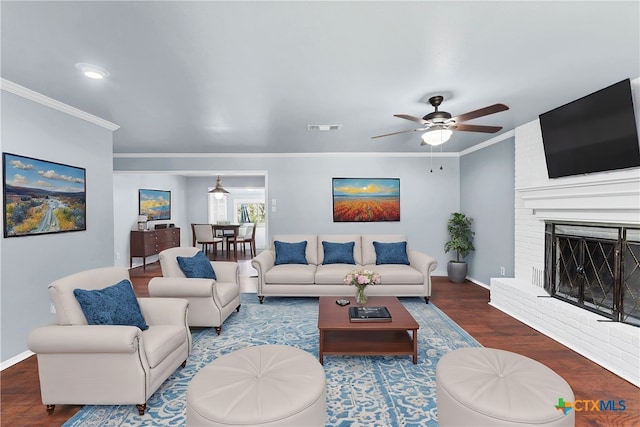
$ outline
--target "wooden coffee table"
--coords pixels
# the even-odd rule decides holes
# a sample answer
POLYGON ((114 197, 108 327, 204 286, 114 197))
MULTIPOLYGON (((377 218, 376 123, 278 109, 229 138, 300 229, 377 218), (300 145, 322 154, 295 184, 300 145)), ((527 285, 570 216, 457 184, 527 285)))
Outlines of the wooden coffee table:
POLYGON ((348 311, 350 306, 357 306, 353 297, 320 297, 318 322, 319 336, 319 362, 323 363, 323 355, 413 355, 413 363, 417 364, 417 331, 420 326, 396 297, 378 296, 370 296, 365 306, 386 306, 392 317, 392 322, 350 322, 348 311), (345 306, 336 305, 336 299, 348 299, 352 304, 345 306))

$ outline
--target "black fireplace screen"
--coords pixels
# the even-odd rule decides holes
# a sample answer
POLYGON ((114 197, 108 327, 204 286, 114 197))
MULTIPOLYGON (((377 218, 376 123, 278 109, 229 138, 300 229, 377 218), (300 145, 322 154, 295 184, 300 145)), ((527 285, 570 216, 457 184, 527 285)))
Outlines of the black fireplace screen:
POLYGON ((640 229, 625 226, 575 225, 569 224, 547 223, 545 239, 545 288, 552 296, 607 317, 612 320, 640 326, 640 229))

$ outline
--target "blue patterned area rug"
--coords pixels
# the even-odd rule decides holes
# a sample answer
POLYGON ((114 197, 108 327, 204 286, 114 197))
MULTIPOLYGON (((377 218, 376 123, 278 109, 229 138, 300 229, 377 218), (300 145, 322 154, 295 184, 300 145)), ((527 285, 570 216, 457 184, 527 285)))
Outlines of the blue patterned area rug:
MULTIPOLYGON (((435 306, 431 303, 427 304, 420 298, 401 298, 400 300, 420 325, 418 336, 418 364, 414 365, 410 356, 387 357, 379 356, 324 356, 324 366, 327 378, 327 426, 437 426, 435 375, 436 364, 443 355, 458 348, 480 346, 480 344, 435 306)), ((318 298, 289 298, 267 297, 264 304, 259 304, 256 294, 243 294, 241 312, 232 314, 225 322, 219 337, 212 328, 193 330, 193 350, 184 369, 179 369, 150 397, 145 416, 139 416, 134 405, 101 406, 85 405, 77 414, 65 423, 64 427, 147 426, 184 426, 186 422, 186 391, 190 380, 199 370, 221 355, 249 346, 268 344, 284 344, 296 347, 318 356, 318 298)))

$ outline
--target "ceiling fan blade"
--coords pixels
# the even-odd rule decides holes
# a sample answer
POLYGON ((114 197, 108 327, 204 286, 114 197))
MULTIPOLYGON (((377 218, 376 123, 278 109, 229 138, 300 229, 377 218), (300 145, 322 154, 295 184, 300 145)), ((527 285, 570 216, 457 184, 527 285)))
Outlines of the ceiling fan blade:
POLYGON ((427 129, 425 128, 421 129, 414 129, 396 132, 387 134, 379 135, 371 137, 371 139, 372 139, 389 136, 399 134, 416 131, 420 131, 425 130, 427 129))
POLYGON ((490 106, 489 106, 457 116, 452 118, 451 121, 454 121, 458 123, 468 121, 477 118, 507 110, 510 108, 503 104, 495 104, 490 106))
POLYGON ((427 124, 429 123, 421 118, 420 118, 404 114, 396 114, 393 116, 400 118, 416 122, 422 124, 427 124))
POLYGON ((458 131, 484 132, 485 133, 496 133, 503 128, 500 126, 487 126, 483 125, 463 124, 450 125, 450 129, 458 131))

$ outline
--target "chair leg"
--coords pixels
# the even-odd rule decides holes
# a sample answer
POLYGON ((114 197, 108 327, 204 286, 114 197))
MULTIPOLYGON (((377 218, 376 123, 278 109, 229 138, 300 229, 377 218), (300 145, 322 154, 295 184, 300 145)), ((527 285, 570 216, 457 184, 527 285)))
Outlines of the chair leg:
POLYGON ((424 297, 425 303, 428 304, 429 302, 429 297, 424 297))
POLYGON ((52 405, 48 404, 47 406, 46 404, 46 410, 48 415, 52 415, 54 413, 55 407, 57 405, 52 405))
POLYGON ((218 336, 219 334, 220 336, 221 330, 221 326, 217 326, 216 328, 215 326, 215 330, 218 336))
POLYGON ((239 312, 240 310, 241 304, 239 304, 236 308, 236 312, 239 312))
POLYGON ((146 409, 146 403, 142 404, 137 404, 135 405, 138 410, 139 415, 142 416, 143 416, 146 409))
POLYGON ((186 366, 187 362, 186 358, 182 363, 181 366, 181 368, 184 368, 186 366))

